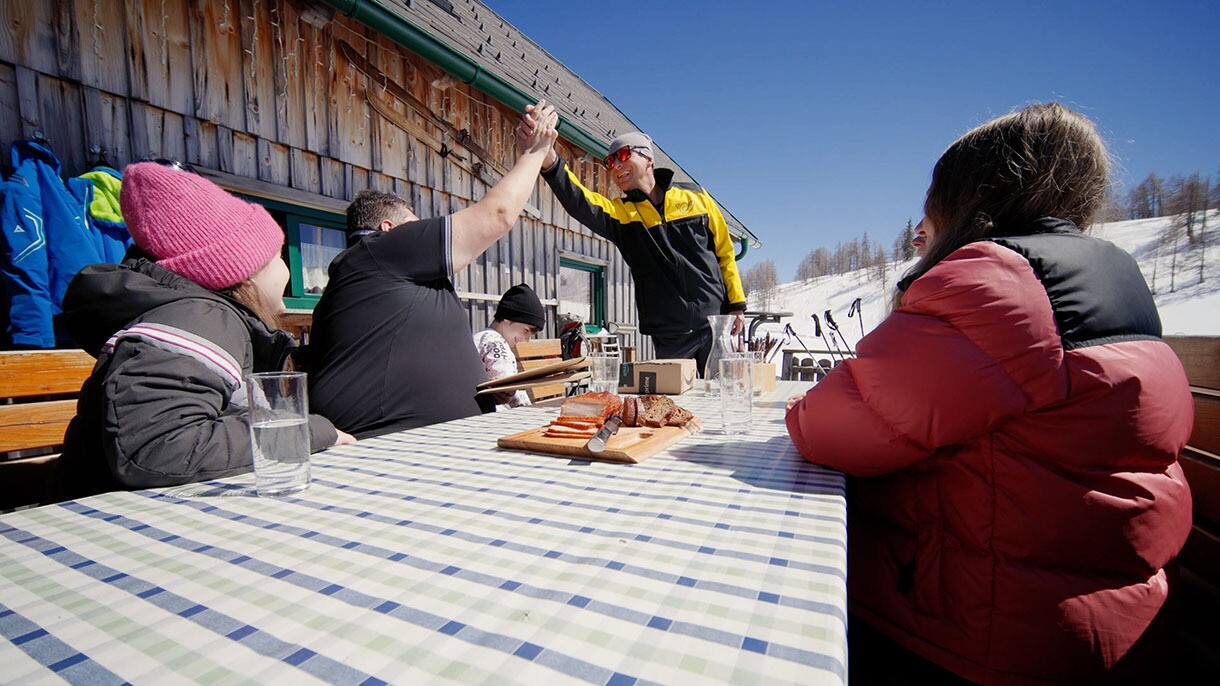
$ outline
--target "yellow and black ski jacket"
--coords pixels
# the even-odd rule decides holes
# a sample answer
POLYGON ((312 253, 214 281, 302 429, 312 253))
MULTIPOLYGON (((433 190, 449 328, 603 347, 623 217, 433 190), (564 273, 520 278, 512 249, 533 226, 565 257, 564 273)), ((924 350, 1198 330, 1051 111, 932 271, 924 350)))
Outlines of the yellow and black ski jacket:
POLYGON ((680 335, 708 327, 707 316, 746 309, 746 305, 730 236, 723 216, 709 194, 695 184, 672 183, 673 170, 654 169, 655 182, 664 190, 664 204, 659 212, 645 193, 635 188, 613 201, 583 186, 562 158, 541 174, 569 214, 592 231, 616 244, 634 277, 640 332, 647 335, 680 335))

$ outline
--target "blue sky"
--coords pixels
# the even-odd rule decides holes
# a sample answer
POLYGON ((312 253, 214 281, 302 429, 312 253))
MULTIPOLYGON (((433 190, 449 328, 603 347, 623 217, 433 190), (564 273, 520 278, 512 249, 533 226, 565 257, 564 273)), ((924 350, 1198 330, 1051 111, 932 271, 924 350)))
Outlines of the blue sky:
POLYGON ((741 263, 746 268, 766 259, 774 261, 781 281, 790 281, 801 258, 820 244, 829 248, 866 232, 890 245, 909 217, 918 222, 932 163, 955 137, 977 124, 1030 102, 1059 100, 1089 115, 1099 126, 1119 164, 1118 179, 1132 186, 1153 170, 1164 176, 1197 172, 1220 181, 1220 2, 1151 1, 1137 2, 961 2, 689 1, 544 3, 533 0, 485 0, 489 6, 609 98, 764 242, 741 263))

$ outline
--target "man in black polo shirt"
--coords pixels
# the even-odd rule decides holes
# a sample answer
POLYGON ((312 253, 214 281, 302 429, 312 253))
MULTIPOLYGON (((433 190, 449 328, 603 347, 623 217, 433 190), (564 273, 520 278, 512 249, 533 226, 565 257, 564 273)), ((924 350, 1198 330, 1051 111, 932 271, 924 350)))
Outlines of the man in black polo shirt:
POLYGON ((348 209, 349 247, 330 264, 328 284, 314 312, 310 346, 310 409, 330 419, 339 428, 361 438, 469 416, 493 409, 490 398, 484 408, 476 398, 476 385, 487 379, 483 364, 473 344, 467 316, 449 277, 469 264, 511 229, 534 188, 541 165, 556 138, 557 114, 541 101, 517 128, 518 160, 512 169, 474 205, 450 215, 420 221, 405 201, 389 193, 362 191, 348 209))

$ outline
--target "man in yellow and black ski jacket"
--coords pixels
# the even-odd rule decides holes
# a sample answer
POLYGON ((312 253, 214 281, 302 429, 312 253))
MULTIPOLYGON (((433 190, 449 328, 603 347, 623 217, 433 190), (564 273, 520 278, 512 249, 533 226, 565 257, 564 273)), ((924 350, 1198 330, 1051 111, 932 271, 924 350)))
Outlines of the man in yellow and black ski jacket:
POLYGON ((542 175, 568 213, 592 231, 616 244, 633 275, 641 333, 652 336, 657 358, 695 358, 701 374, 712 344, 708 315, 736 314, 735 334, 744 324, 745 297, 725 219, 708 193, 697 185, 672 182, 673 170, 654 169, 651 140, 642 133, 628 133, 613 140, 605 164, 624 195, 612 200, 583 186, 554 151, 544 166, 542 175))

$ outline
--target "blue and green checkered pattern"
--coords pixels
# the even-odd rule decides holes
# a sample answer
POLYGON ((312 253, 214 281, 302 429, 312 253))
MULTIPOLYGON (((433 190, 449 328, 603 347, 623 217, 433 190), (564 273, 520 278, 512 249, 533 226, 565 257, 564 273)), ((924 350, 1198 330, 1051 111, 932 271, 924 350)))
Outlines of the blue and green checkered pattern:
MULTIPOLYGON (((169 489, 110 494, 0 516, 0 663, 5 683, 312 683, 682 684, 843 683, 846 676, 846 526, 843 476, 803 462, 787 437, 782 418, 784 398, 804 387, 782 381, 776 392, 759 397, 749 435, 729 437, 705 431, 638 465, 590 462, 497 449, 495 438, 548 423, 555 409, 522 408, 373 439, 314 455, 312 487, 280 499, 248 497, 250 477, 169 489)), ((684 396, 678 400, 715 427, 716 399, 684 396)))

